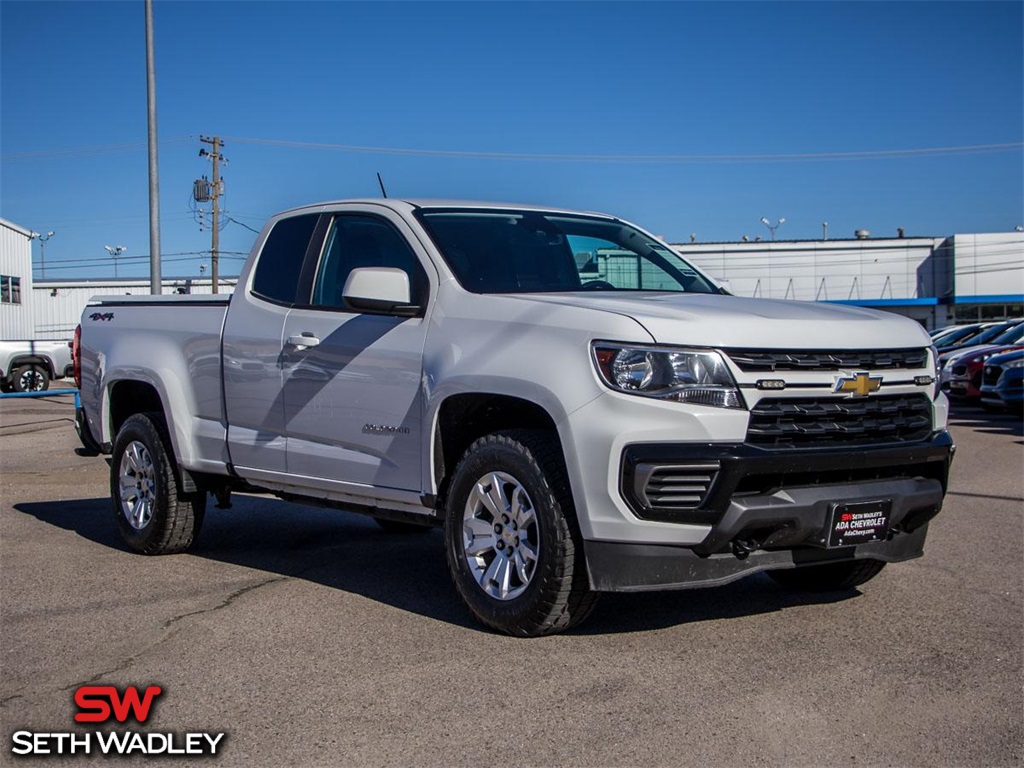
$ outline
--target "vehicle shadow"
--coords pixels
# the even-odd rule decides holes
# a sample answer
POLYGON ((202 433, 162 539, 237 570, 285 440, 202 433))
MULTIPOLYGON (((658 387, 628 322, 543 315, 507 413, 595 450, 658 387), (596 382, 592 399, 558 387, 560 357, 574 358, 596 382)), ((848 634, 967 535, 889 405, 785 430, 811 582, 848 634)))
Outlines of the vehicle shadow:
MULTIPOLYGON (((187 557, 198 557, 308 581, 359 595, 405 611, 475 631, 487 632, 471 618, 456 593, 448 575, 440 529, 408 534, 385 533, 372 520, 358 514, 292 504, 265 497, 236 495, 231 510, 208 509, 202 533, 187 557)), ((761 574, 721 587, 685 591, 604 595, 591 618, 571 634, 594 635, 640 632, 692 623, 771 613, 795 606, 841 602, 861 595, 857 589, 827 594, 787 593, 761 574)), ((64 501, 19 503, 13 507, 20 512, 132 557, 120 538, 111 514, 109 498, 64 501)))
POLYGON ((975 409, 965 406, 961 406, 950 412, 949 423, 954 426, 963 427, 984 433, 997 434, 1007 434, 1018 437, 1024 437, 1024 420, 1019 413, 999 412, 987 412, 979 407, 975 409))

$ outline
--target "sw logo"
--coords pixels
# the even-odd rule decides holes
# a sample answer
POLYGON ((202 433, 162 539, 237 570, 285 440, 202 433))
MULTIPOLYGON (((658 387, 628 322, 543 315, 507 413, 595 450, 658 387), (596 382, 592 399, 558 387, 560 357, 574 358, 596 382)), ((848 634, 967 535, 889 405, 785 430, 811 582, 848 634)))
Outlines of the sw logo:
POLYGON ((123 695, 119 693, 116 687, 111 685, 94 685, 78 687, 73 699, 80 710, 74 717, 75 721, 81 723, 105 723, 113 717, 119 723, 125 723, 130 715, 140 724, 146 722, 155 698, 163 692, 160 686, 148 686, 141 698, 137 687, 127 686, 123 695))
POLYGON ((852 374, 837 376, 832 390, 837 393, 847 393, 852 397, 866 397, 871 393, 878 391, 882 385, 883 376, 872 376, 867 372, 857 372, 852 374))
MULTIPOLYGON (((158 732, 108 729, 94 731, 56 732, 48 731, 36 732, 25 730, 15 732, 11 739, 11 755, 78 755, 129 756, 133 755, 216 756, 225 741, 227 733, 193 732, 158 732)), ((79 711, 73 716, 76 723, 123 724, 131 719, 142 725, 149 719, 154 702, 164 691, 160 686, 151 685, 141 690, 135 686, 127 686, 122 692, 112 685, 88 685, 77 688, 73 697, 79 711)))

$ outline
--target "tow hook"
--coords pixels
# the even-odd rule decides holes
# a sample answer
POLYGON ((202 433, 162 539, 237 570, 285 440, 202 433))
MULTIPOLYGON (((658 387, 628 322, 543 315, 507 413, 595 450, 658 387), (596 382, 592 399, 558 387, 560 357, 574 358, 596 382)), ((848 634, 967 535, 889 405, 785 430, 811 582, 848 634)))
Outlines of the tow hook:
POLYGON ((734 539, 731 543, 732 552, 737 559, 741 561, 747 559, 752 552, 756 551, 759 547, 757 543, 751 540, 746 540, 734 539))

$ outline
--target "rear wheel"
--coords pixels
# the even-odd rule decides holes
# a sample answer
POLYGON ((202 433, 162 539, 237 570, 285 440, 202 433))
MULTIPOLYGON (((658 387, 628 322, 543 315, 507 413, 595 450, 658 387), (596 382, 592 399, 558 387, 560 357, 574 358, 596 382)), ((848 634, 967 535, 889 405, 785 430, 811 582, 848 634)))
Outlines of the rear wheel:
POLYGON ((46 391, 49 386, 50 378, 45 367, 35 364, 16 367, 11 373, 11 386, 14 392, 37 392, 46 391))
POLYGON ((767 575, 783 587, 796 591, 820 592, 848 590, 867 582, 882 571, 886 563, 878 560, 856 560, 800 567, 789 570, 768 571, 767 575))
POLYGON ((171 554, 184 551, 192 544, 201 527, 205 511, 205 493, 180 494, 170 439, 160 414, 136 414, 126 420, 117 434, 111 461, 111 486, 112 508, 120 532, 126 544, 135 551, 151 555, 171 554))
POLYGON ((459 594, 475 617, 487 626, 516 636, 537 636, 566 630, 584 620, 596 605, 597 595, 590 590, 580 534, 558 441, 544 431, 512 430, 482 437, 468 449, 455 470, 446 507, 445 540, 449 568, 459 594))

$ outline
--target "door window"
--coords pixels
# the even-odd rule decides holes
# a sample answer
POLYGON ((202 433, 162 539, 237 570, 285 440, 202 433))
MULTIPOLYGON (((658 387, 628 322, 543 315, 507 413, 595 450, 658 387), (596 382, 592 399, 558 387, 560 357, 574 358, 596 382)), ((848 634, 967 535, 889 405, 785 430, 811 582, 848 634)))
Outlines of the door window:
POLYGON ((426 284, 426 276, 417 258, 403 236, 389 223, 379 217, 360 215, 342 215, 337 217, 332 224, 314 283, 312 306, 358 311, 347 306, 342 295, 347 278, 353 269, 365 267, 386 267, 402 269, 409 277, 413 303, 422 305, 426 284))
POLYGON ((252 286, 252 293, 264 299, 290 306, 295 304, 304 257, 319 218, 318 214, 305 214, 281 220, 272 229, 261 251, 255 270, 252 286))

